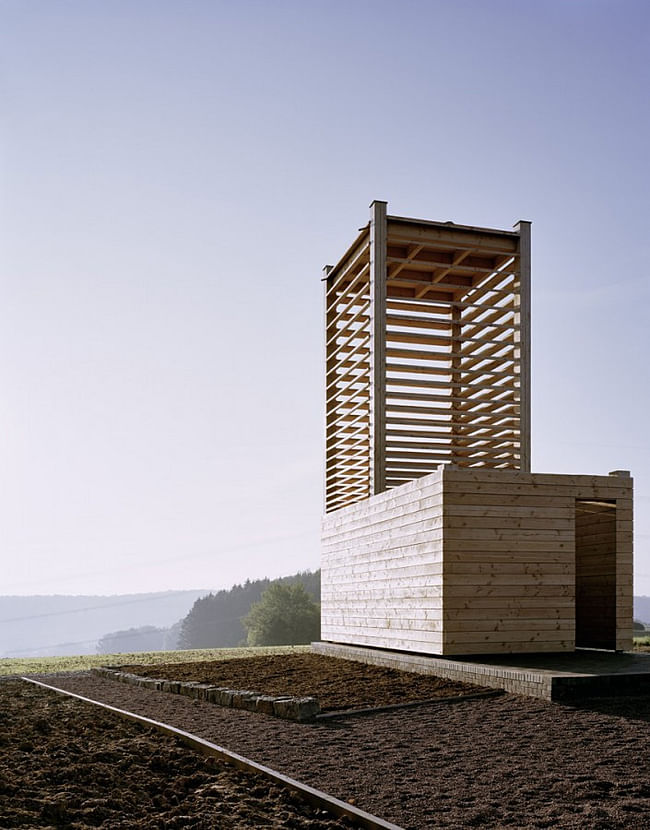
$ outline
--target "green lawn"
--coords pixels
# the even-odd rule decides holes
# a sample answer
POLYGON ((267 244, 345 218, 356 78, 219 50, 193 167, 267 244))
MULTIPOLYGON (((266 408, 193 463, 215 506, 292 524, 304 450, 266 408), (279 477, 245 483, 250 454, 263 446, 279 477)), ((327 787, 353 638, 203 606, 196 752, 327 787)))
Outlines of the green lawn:
POLYGON ((82 671, 99 666, 136 664, 149 665, 235 658, 269 654, 280 654, 310 651, 310 645, 302 646, 248 647, 223 649, 201 649, 161 652, 142 652, 107 655, 89 655, 58 657, 24 658, 0 658, 0 676, 82 671))

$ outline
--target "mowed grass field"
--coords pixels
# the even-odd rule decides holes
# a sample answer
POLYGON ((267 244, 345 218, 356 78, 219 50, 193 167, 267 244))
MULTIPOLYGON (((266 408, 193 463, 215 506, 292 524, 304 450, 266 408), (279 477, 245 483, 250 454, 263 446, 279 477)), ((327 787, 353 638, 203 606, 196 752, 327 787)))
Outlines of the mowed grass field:
POLYGON ((107 655, 88 655, 57 657, 23 658, 0 658, 0 676, 9 676, 83 671, 98 666, 137 664, 148 665, 213 660, 220 660, 274 654, 292 654, 311 651, 309 645, 298 646, 248 647, 221 649, 200 649, 159 652, 138 652, 107 655))

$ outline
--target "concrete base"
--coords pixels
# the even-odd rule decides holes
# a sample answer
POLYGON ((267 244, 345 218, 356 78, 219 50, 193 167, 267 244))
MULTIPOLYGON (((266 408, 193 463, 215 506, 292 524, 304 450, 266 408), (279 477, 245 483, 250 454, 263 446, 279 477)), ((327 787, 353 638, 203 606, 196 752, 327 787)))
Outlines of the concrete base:
POLYGON ((650 654, 626 652, 618 653, 583 650, 568 654, 507 655, 454 658, 434 657, 410 653, 323 642, 316 642, 311 645, 316 653, 423 674, 427 674, 486 687, 503 689, 508 692, 554 701, 567 701, 587 697, 650 694, 650 654))

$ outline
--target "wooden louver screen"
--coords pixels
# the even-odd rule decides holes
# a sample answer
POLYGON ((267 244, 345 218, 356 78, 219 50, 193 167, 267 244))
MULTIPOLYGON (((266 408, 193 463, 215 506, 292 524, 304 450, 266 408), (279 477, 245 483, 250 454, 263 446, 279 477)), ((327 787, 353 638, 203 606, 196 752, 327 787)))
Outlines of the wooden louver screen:
POLYGON ((366 230, 337 267, 331 271, 326 280, 326 480, 326 501, 329 511, 361 500, 370 496, 369 479, 370 387, 369 383, 370 343, 369 318, 370 314, 369 235, 366 230))
POLYGON ((434 471, 440 463, 529 470, 529 223, 520 223, 515 231, 502 231, 386 216, 386 204, 373 202, 370 222, 344 257, 334 268, 326 269, 326 508, 328 512, 434 471))

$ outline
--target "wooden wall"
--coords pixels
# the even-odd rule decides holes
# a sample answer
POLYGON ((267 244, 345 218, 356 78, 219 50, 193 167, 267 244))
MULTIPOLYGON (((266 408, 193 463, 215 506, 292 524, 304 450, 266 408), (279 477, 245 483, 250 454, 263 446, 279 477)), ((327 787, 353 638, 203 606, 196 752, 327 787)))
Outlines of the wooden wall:
POLYGON ((326 641, 441 654, 442 646, 442 471, 326 515, 323 522, 321 621, 321 638, 326 641))
POLYGON ((632 645, 632 479, 614 476, 577 476, 444 466, 432 474, 325 516, 323 530, 322 638, 329 641, 446 655, 522 652, 572 651, 575 647, 576 605, 576 504, 581 501, 615 501, 615 590, 609 608, 615 619, 616 649, 627 649, 632 645))
POLYGON ((632 606, 632 537, 631 533, 632 479, 613 476, 579 476, 446 468, 444 476, 444 654, 558 651, 575 649, 575 619, 576 568, 575 535, 577 501, 616 501, 616 588, 611 601, 611 615, 616 617, 616 648, 631 647, 632 606))
POLYGON ((444 654, 454 654, 573 650, 575 641, 574 564, 574 531, 575 513, 573 489, 559 486, 564 476, 541 477, 529 474, 494 473, 487 470, 449 470, 445 470, 445 571, 444 654))

